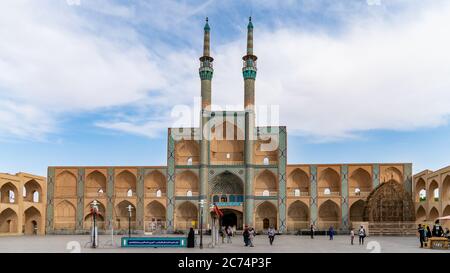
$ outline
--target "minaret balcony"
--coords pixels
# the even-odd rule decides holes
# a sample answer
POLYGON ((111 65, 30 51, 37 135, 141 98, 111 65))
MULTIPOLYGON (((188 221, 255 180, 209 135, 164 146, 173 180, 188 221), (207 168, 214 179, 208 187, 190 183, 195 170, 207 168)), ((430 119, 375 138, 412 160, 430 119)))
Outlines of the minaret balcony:
POLYGON ((255 79, 256 77, 257 71, 256 67, 249 67, 245 66, 247 67, 243 67, 242 71, 244 79, 255 79))

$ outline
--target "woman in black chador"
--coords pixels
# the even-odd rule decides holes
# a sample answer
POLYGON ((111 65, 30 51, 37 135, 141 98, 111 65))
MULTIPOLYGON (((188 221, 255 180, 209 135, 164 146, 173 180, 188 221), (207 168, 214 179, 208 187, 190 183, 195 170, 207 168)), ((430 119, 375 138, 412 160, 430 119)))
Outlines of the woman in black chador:
POLYGON ((195 246, 195 235, 194 230, 191 226, 189 233, 188 234, 187 243, 187 247, 190 248, 194 248, 195 246))

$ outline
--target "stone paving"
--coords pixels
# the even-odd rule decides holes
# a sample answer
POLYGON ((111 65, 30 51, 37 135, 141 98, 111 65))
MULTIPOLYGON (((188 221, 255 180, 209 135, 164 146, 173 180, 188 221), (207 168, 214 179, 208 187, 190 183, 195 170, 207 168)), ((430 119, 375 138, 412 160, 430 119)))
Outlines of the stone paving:
POLYGON ((277 236, 273 246, 270 246, 266 235, 260 235, 255 237, 255 247, 244 247, 241 235, 233 238, 233 244, 220 244, 214 248, 209 247, 211 240, 211 236, 204 236, 203 240, 204 244, 204 249, 170 248, 120 248, 120 236, 114 236, 115 246, 111 246, 111 236, 105 235, 100 236, 100 247, 96 249, 89 248, 89 236, 85 235, 49 235, 45 236, 20 236, 0 237, 0 252, 43 252, 47 253, 62 252, 77 252, 88 253, 97 252, 101 253, 110 252, 172 253, 202 253, 200 252, 241 253, 249 252, 256 253, 281 253, 285 252, 308 253, 346 253, 353 252, 368 253, 372 252, 393 253, 409 253, 413 252, 432 253, 436 253, 443 252, 450 253, 450 250, 440 250, 422 249, 418 247, 419 243, 417 237, 367 237, 364 246, 358 245, 357 237, 355 240, 355 245, 351 245, 349 236, 335 236, 334 240, 330 240, 324 236, 316 236, 315 239, 311 239, 307 236, 283 235, 277 236))

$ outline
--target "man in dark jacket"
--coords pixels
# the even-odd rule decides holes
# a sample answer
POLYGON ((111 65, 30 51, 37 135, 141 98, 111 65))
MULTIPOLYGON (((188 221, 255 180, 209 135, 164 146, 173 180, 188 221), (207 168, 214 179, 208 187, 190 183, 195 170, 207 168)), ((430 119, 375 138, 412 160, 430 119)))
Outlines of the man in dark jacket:
POLYGON ((420 223, 418 226, 418 230, 420 243, 420 247, 423 248, 423 243, 425 240, 425 230, 420 223))
POLYGON ((246 246, 250 245, 249 244, 249 234, 250 236, 249 230, 247 225, 246 225, 243 232, 243 237, 245 245, 246 246))

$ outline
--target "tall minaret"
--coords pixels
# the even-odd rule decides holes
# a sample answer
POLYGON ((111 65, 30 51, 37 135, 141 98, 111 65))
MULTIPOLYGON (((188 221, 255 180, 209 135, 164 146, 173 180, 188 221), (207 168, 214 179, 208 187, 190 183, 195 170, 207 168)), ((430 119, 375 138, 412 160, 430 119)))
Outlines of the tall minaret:
POLYGON ((200 59, 200 64, 199 73, 201 81, 201 88, 202 106, 202 110, 210 110, 211 102, 211 82, 213 74, 213 64, 212 66, 213 59, 210 55, 210 28, 208 22, 208 18, 206 18, 206 23, 204 27, 204 40, 203 55, 200 59))
POLYGON ((243 58, 244 64, 242 69, 244 80, 244 88, 245 92, 244 97, 244 105, 246 110, 254 107, 255 97, 255 81, 257 70, 256 64, 257 56, 253 55, 253 25, 250 16, 249 21, 247 28, 248 32, 247 33, 247 54, 243 58))
POLYGON ((255 119, 254 103, 255 99, 255 93, 256 63, 257 57, 253 53, 253 25, 250 16, 248 25, 247 44, 247 54, 243 57, 244 65, 242 70, 244 79, 244 87, 245 125, 245 163, 246 167, 245 176, 245 200, 244 204, 245 214, 245 224, 253 227, 254 196, 253 188, 254 172, 254 149, 255 127, 254 123, 255 119))
MULTIPOLYGON (((207 136, 204 135, 205 131, 203 126, 208 126, 209 112, 211 109, 211 84, 213 73, 213 67, 212 65, 213 59, 210 55, 210 28, 208 22, 208 18, 206 18, 206 23, 204 29, 204 40, 203 55, 200 59, 200 64, 199 73, 201 81, 201 95, 202 103, 200 129, 201 136, 200 145, 200 163, 199 176, 200 180, 199 189, 199 200, 208 200, 208 164, 209 142, 207 136)), ((205 221, 202 221, 203 228, 205 228, 205 224, 209 222, 208 217, 209 206, 207 202, 203 207, 203 211, 199 214, 199 223, 202 213, 205 221)))

